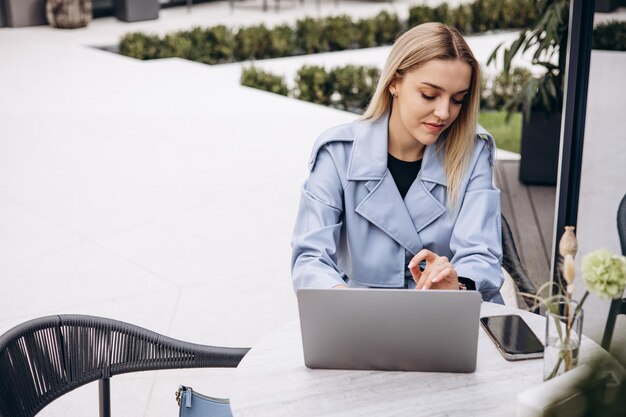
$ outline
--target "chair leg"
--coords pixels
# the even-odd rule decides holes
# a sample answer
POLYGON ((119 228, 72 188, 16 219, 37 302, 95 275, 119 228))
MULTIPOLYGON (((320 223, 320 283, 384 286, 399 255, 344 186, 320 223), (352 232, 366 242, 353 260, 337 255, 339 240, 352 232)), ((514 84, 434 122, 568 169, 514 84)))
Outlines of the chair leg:
POLYGON ((100 414, 99 412, 100 417, 111 417, 111 412, 110 389, 110 378, 103 378, 99 380, 99 406, 100 414))
POLYGON ((606 350, 609 351, 610 346, 614 329, 617 316, 622 308, 622 305, 626 305, 621 299, 617 299, 612 301, 610 307, 606 325, 602 340, 601 346, 606 350))

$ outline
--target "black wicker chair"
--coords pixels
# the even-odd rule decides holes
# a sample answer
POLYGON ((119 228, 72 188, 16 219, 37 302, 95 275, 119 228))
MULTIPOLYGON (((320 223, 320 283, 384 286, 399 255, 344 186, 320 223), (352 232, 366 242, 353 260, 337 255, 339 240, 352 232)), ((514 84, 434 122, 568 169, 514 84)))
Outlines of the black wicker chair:
MULTIPOLYGON (((617 317, 620 313, 626 315, 626 298, 619 298, 612 301, 610 307, 608 316, 601 344, 604 349, 609 350, 612 338, 617 317)), ((626 195, 624 195, 618 208, 617 221, 617 227, 620 240, 622 254, 626 256, 626 195)))
POLYGON ((83 385, 99 380, 100 416, 110 416, 110 378, 115 375, 132 372, 165 369, 217 367, 223 368, 236 367, 249 349, 206 346, 179 341, 131 324, 105 318, 80 315, 57 315, 35 319, 19 325, 0 336, 0 417, 31 417, 57 398, 83 385))
MULTIPOLYGON (((537 289, 528 277, 519 256, 510 227, 503 214, 501 219, 502 227, 502 241, 503 253, 502 266, 510 275, 521 293, 526 293, 536 295, 537 289)), ((522 295, 522 297, 529 308, 534 306, 535 302, 532 298, 522 295)), ((537 313, 539 312, 539 307, 532 310, 537 313)))

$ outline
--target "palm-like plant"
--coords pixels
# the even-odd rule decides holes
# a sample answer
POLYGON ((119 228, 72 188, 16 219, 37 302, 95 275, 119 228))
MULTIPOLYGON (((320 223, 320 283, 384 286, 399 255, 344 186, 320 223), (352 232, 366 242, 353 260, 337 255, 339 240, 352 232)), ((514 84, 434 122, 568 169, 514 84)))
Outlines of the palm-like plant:
MULTIPOLYGON (((511 62, 516 55, 536 48, 532 60, 532 64, 542 66, 546 69, 543 75, 529 79, 520 92, 509 100, 504 107, 509 116, 517 109, 521 107, 527 119, 532 111, 559 112, 562 107, 566 57, 565 51, 567 46, 569 7, 569 0, 535 0, 539 16, 534 27, 522 31, 519 36, 509 47, 504 49, 503 57, 504 71, 508 73, 511 71, 511 62), (554 64, 556 60, 558 64, 554 64)), ((500 44, 492 53, 488 60, 488 64, 495 60, 498 52, 504 44, 500 44)))

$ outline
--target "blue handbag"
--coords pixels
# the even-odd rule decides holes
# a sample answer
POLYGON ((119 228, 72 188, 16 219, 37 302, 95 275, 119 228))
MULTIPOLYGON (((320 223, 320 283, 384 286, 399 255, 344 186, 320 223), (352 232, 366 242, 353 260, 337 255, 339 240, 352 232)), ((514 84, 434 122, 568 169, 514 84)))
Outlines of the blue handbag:
POLYGON ((179 407, 179 417, 232 417, 232 413, 230 407, 230 403, 228 399, 216 398, 203 395, 196 392, 190 387, 181 385, 176 393, 176 397, 179 407))

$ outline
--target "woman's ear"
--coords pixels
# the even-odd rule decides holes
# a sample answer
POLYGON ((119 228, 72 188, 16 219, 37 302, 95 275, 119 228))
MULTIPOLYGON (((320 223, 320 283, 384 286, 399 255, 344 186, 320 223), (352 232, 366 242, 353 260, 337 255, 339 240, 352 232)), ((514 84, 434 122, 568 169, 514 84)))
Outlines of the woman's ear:
POLYGON ((388 87, 388 90, 391 95, 394 96, 396 95, 397 84, 397 80, 394 78, 390 83, 388 87))
POLYGON ((397 94, 397 88, 400 81, 400 79, 397 74, 395 75, 394 75, 388 86, 388 90, 391 95, 395 97, 397 94))

